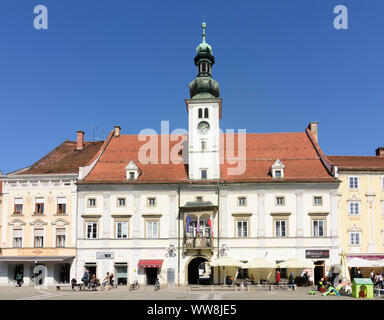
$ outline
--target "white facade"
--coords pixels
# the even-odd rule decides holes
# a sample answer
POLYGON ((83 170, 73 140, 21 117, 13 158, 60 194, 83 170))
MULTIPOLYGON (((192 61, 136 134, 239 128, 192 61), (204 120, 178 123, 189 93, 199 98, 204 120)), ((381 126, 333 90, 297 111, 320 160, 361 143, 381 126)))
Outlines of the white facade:
MULTIPOLYGON (((77 275, 82 274, 86 265, 97 265, 97 277, 104 278, 107 272, 116 273, 115 266, 127 265, 127 279, 129 283, 136 279, 143 284, 147 283, 146 271, 138 266, 139 259, 163 259, 163 266, 158 270, 160 282, 169 284, 170 269, 174 269, 174 284, 188 284, 188 264, 194 257, 202 257, 210 261, 224 255, 247 262, 253 258, 262 257, 274 262, 292 259, 306 260, 306 250, 329 250, 329 258, 311 259, 323 261, 325 275, 335 265, 339 263, 340 246, 337 231, 337 184, 332 183, 282 184, 243 184, 220 186, 218 190, 216 185, 198 185, 194 186, 174 185, 129 186, 113 185, 79 185, 77 275), (203 202, 211 202, 219 210, 206 210, 211 216, 213 231, 212 248, 196 247, 185 248, 185 222, 183 212, 179 213, 179 207, 183 208, 187 202, 196 201, 196 197, 202 197, 203 202), (129 222, 128 239, 117 239, 115 224, 117 220, 129 222), (147 239, 146 223, 150 220, 156 220, 159 224, 158 238, 147 239), (85 228, 86 221, 94 221, 98 223, 97 239, 86 239, 85 228), (276 236, 275 221, 280 219, 287 222, 285 236, 276 236), (324 220, 324 235, 314 235, 313 220, 324 220), (237 228, 237 221, 248 221, 247 234, 239 236, 237 228), (90 198, 96 198, 97 208, 89 208, 86 201, 90 198), (116 207, 118 197, 126 199, 126 207, 116 207), (148 206, 148 198, 156 197, 156 206, 148 206), (284 197, 284 205, 276 205, 276 197, 284 197), (314 205, 314 197, 321 197, 322 205, 314 205), (246 205, 239 205, 239 197, 246 197, 246 205), (177 249, 174 256, 169 252, 171 244, 177 249), (113 253, 107 259, 101 253, 113 253)), ((184 212, 194 215, 193 208, 184 212)))

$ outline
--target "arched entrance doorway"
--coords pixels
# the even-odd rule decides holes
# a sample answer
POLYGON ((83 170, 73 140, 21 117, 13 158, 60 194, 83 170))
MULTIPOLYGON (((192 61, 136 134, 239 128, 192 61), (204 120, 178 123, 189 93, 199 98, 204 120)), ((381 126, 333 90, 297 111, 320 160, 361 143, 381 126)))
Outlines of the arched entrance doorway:
POLYGON ((201 257, 196 257, 189 262, 188 267, 188 284, 208 284, 209 277, 208 280, 204 278, 204 272, 203 268, 204 262, 208 262, 208 259, 201 257), (206 281, 200 281, 204 279, 206 281))

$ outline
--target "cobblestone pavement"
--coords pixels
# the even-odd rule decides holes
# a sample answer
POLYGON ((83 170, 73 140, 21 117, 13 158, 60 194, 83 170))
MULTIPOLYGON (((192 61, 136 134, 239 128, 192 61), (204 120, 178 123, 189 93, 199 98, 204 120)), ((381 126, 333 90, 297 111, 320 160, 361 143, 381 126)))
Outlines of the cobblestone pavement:
MULTIPOLYGON (((188 287, 162 288, 156 293, 151 285, 135 291, 130 292, 127 287, 121 287, 107 291, 73 291, 69 288, 65 288, 57 291, 55 287, 50 287, 47 289, 37 289, 33 287, 0 287, 0 300, 206 300, 301 300, 354 300, 354 298, 347 296, 323 296, 318 292, 314 295, 308 295, 309 288, 305 288, 299 287, 296 291, 276 290, 272 291, 264 290, 245 292, 247 291, 188 291, 188 287)), ((384 297, 375 297, 373 299, 384 299, 384 297)))

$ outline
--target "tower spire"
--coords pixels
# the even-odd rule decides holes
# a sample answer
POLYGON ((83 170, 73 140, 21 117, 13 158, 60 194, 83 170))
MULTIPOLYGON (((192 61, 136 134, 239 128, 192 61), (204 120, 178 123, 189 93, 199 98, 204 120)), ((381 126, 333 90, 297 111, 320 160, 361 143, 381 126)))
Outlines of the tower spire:
POLYGON ((191 98, 195 99, 204 98, 216 98, 220 96, 219 89, 219 85, 212 77, 212 67, 215 62, 213 54, 212 48, 206 41, 206 29, 207 25, 204 20, 201 25, 202 31, 202 43, 199 44, 196 49, 196 55, 194 59, 195 64, 198 68, 198 72, 197 76, 189 85, 191 98))

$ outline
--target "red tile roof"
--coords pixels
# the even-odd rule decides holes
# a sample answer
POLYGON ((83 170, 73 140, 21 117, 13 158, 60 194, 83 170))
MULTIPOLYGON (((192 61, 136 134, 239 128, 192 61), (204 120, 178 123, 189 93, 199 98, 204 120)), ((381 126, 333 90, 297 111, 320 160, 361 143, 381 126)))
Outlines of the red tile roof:
MULTIPOLYGON (((319 157, 322 153, 320 148, 315 146, 307 132, 293 133, 246 134, 246 169, 241 175, 231 175, 227 169, 237 167, 228 162, 233 159, 226 141, 231 141, 231 136, 227 134, 221 135, 221 154, 224 158, 224 162, 220 168, 222 182, 271 182, 276 181, 271 177, 270 169, 276 159, 280 159, 285 166, 284 178, 277 181, 282 182, 305 181, 337 181, 328 171, 319 157)), ((145 164, 139 161, 139 149, 149 141, 139 141, 139 135, 121 135, 117 137, 113 137, 93 169, 81 183, 166 183, 189 182, 188 177, 188 165, 181 162, 176 164, 171 161, 167 163, 160 163, 161 157, 161 138, 168 140, 170 144, 169 151, 180 142, 182 138, 186 140, 187 136, 165 136, 155 135, 151 137, 157 141, 155 145, 159 163, 153 163, 145 164), (125 168, 132 159, 142 172, 138 180, 134 181, 126 180, 126 173, 125 168), (169 141, 169 138, 179 137, 178 141, 169 141)), ((238 135, 234 133, 234 150, 237 150, 238 142, 238 135)), ((236 151, 234 157, 238 156, 236 151)))
POLYGON ((35 174, 58 174, 79 173, 79 166, 85 166, 98 152, 104 141, 96 142, 84 142, 84 148, 81 150, 76 150, 76 142, 67 140, 61 144, 56 148, 31 166, 25 170, 15 173, 16 175, 35 174))
POLYGON ((338 166, 339 170, 352 170, 359 171, 357 170, 366 171, 384 171, 384 156, 328 156, 328 158, 332 163, 333 165, 338 166))

